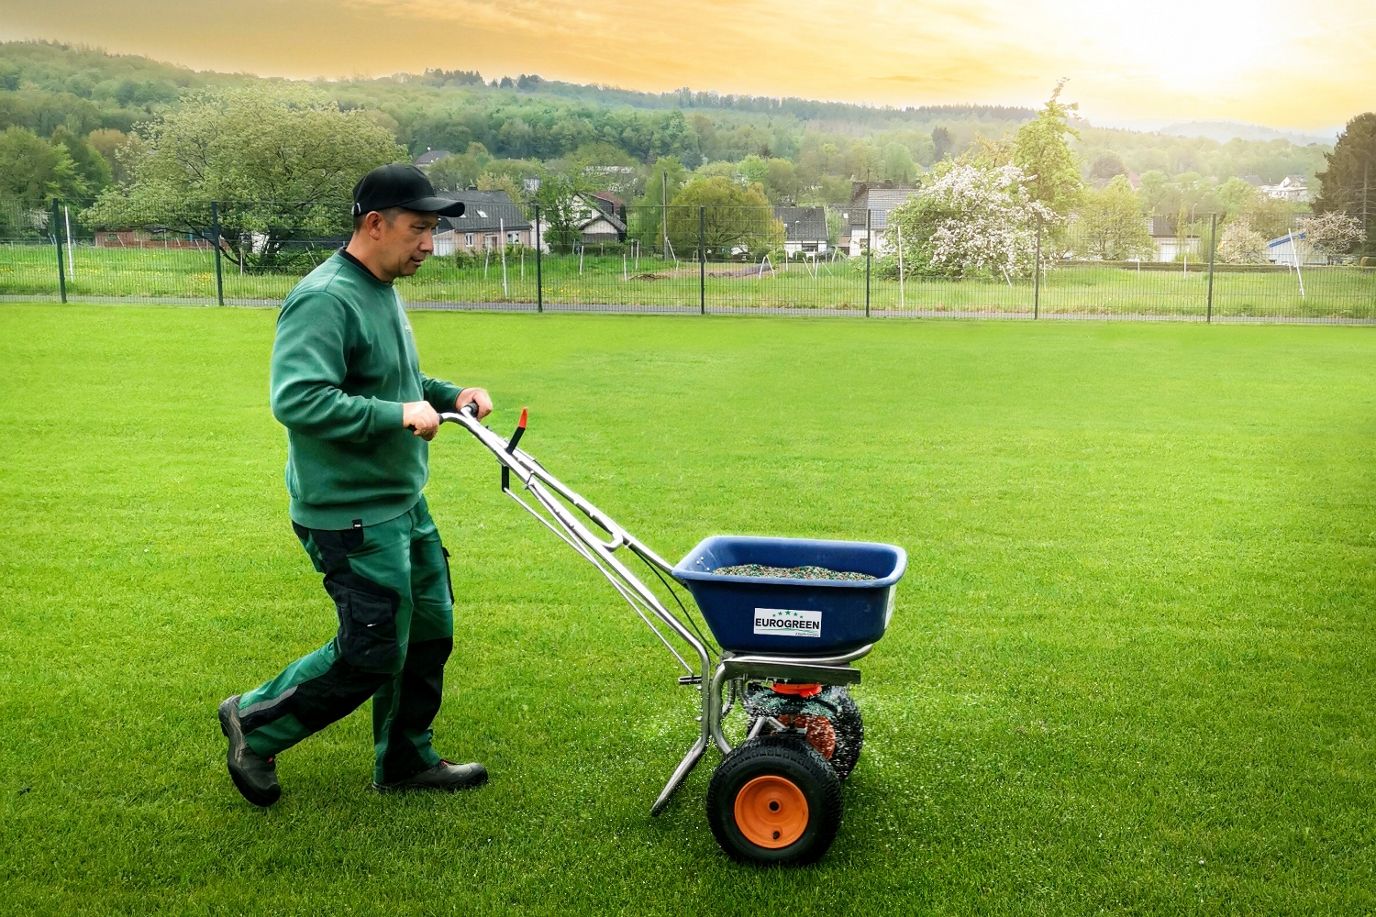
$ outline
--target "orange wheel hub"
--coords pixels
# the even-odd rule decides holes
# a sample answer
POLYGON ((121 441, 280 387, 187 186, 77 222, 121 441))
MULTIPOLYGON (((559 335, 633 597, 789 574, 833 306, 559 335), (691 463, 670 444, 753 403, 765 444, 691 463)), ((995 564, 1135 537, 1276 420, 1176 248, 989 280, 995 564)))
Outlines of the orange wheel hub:
POLYGON ((809 807, 804 793, 793 781, 781 776, 767 775, 754 778, 741 787, 735 798, 734 813, 736 825, 746 840, 760 847, 774 849, 786 847, 798 840, 806 829, 809 819, 809 807))

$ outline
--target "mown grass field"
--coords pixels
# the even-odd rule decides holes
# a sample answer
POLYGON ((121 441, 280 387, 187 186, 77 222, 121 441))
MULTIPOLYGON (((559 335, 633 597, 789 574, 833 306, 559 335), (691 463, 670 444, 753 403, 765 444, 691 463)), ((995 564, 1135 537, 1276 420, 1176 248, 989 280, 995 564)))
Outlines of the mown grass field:
POLYGON ((0 305, 0 458, 5 549, 0 555, 0 912, 17 913, 695 914, 1370 913, 1376 906, 1376 339, 1368 329, 1079 323, 939 323, 723 317, 413 314, 413 324, 429 371, 492 390, 502 431, 527 404, 532 422, 522 447, 672 561, 708 533, 751 533, 878 540, 904 545, 911 559, 890 632, 860 665, 867 744, 845 791, 845 821, 830 854, 817 867, 783 872, 734 865, 716 850, 702 810, 713 752, 657 820, 647 809, 695 734, 695 694, 676 685, 673 661, 593 570, 498 492, 496 462, 454 427, 432 445, 431 506, 456 557, 457 633, 436 740, 444 754, 489 765, 492 784, 459 797, 380 797, 369 791, 369 719, 362 710, 280 757, 285 797, 268 812, 247 806, 226 777, 214 705, 330 638, 333 611, 285 519, 284 438, 265 406, 272 310, 0 305))
MULTIPOLYGON (((921 314, 1032 314, 1035 300, 1040 314, 1203 320, 1208 314, 1218 318, 1376 320, 1376 270, 1351 267, 1304 268, 1299 275, 1283 270, 1239 272, 1220 268, 1215 275, 1211 313, 1207 263, 1162 270, 1137 270, 1081 264, 1060 266, 1047 272, 1038 292, 1029 278, 1013 282, 910 280, 904 283, 871 277, 869 303, 872 311, 921 314)), ((545 256, 540 267, 543 302, 548 309, 583 305, 685 311, 723 312, 788 309, 865 310, 866 284, 862 262, 840 260, 811 267, 795 261, 761 273, 757 264, 709 263, 702 271, 694 261, 666 262, 650 258, 545 256)), ((209 250, 110 249, 81 246, 72 255, 67 287, 69 298, 173 299, 215 303, 217 294, 213 253, 209 250)), ((458 266, 451 257, 434 256, 402 287, 411 302, 526 306, 533 310, 539 297, 534 252, 507 259, 505 284, 498 252, 489 261, 458 266)), ((50 246, 0 245, 0 296, 57 296, 56 252, 50 246)), ((279 302, 305 270, 275 274, 239 273, 234 262, 222 262, 223 296, 228 303, 279 302)))

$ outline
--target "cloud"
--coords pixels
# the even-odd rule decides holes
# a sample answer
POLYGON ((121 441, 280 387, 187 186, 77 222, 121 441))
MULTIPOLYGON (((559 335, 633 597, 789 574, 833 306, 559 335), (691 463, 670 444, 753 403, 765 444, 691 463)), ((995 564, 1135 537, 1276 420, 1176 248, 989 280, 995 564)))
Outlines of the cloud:
POLYGON ((199 67, 293 77, 375 75, 439 68, 480 70, 487 78, 523 73, 661 92, 683 86, 715 91, 891 104, 960 103, 1039 105, 1059 77, 1070 76, 1066 98, 1107 117, 1240 117, 1289 126, 1332 125, 1371 107, 1363 82, 1376 68, 1376 5, 1367 0, 1330 0, 1321 14, 1297 17, 1279 0, 1156 0, 1154 7, 1134 10, 1090 0, 815 0, 804 8, 777 0, 700 0, 692 6, 641 0, 506 0, 414 0, 402 7, 389 0, 239 0, 231 17, 212 4, 160 2, 119 6, 94 0, 0 1, 6 6, 0 36, 62 39, 199 67))

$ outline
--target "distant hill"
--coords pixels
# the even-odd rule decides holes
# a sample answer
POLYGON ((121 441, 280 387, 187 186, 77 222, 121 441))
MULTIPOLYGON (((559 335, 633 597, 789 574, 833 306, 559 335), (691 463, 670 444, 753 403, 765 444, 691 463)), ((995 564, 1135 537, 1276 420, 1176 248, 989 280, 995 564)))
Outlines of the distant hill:
MULTIPOLYGON (((375 78, 303 81, 201 71, 144 58, 48 41, 0 42, 0 132, 15 126, 49 138, 56 130, 109 145, 171 107, 190 90, 249 85, 309 85, 347 110, 367 111, 415 156, 431 150, 477 153, 467 166, 476 172, 494 160, 548 163, 583 154, 644 164, 672 155, 691 169, 711 162, 736 163, 750 157, 788 162, 777 193, 834 202, 847 200, 854 181, 911 181, 942 160, 1010 138, 1037 113, 1026 107, 989 105, 878 106, 783 97, 724 94, 687 88, 656 93, 546 79, 533 73, 487 80, 478 71, 434 69, 375 78)), ((1287 175, 1315 176, 1335 138, 1230 122, 1158 123, 1099 127, 1082 120, 1074 146, 1084 175, 1197 174, 1221 181, 1234 176, 1256 176, 1272 184, 1287 175)))
POLYGON ((1181 137, 1194 137, 1214 140, 1222 143, 1235 139, 1266 142, 1276 140, 1283 140, 1299 146, 1317 145, 1333 145, 1338 131, 1334 131, 1327 135, 1285 131, 1248 123, 1224 121, 1193 121, 1170 124, 1158 129, 1158 133, 1181 137))
POLYGON ((419 74, 403 76, 408 83, 442 87, 471 87, 514 91, 522 94, 548 96, 601 105, 624 105, 642 109, 727 110, 769 115, 789 115, 804 120, 854 122, 898 121, 914 122, 969 119, 1022 123, 1035 117, 1036 112, 1026 107, 966 104, 952 104, 898 107, 812 100, 807 98, 726 94, 685 87, 667 92, 645 92, 598 84, 583 84, 546 79, 534 74, 484 82, 480 73, 473 71, 431 69, 419 74))
POLYGON ((625 107, 642 110, 739 114, 750 117, 781 117, 855 131, 924 128, 945 124, 1017 126, 1035 117, 1036 111, 1025 107, 977 104, 949 104, 901 107, 812 100, 798 97, 732 94, 683 88, 667 92, 644 92, 607 85, 571 83, 530 74, 487 80, 476 70, 428 69, 420 73, 402 72, 383 77, 340 80, 288 80, 194 69, 133 54, 112 54, 101 49, 49 41, 0 41, 0 90, 24 87, 100 101, 104 108, 118 106, 149 115, 157 104, 173 102, 184 89, 250 82, 311 84, 334 96, 352 89, 406 90, 417 93, 454 91, 478 94, 486 98, 539 99, 600 108, 625 107))

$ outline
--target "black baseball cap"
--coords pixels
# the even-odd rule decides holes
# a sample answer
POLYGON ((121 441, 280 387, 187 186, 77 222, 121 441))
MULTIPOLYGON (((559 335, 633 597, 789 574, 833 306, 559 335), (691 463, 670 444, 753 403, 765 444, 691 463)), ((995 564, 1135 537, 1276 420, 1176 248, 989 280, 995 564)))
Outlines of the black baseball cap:
POLYGON ((464 202, 437 195, 431 182, 420 169, 410 163, 392 163, 375 168, 364 176, 354 187, 352 213, 356 217, 372 211, 380 211, 392 207, 399 207, 416 212, 433 213, 454 217, 462 215, 464 211, 464 202))

